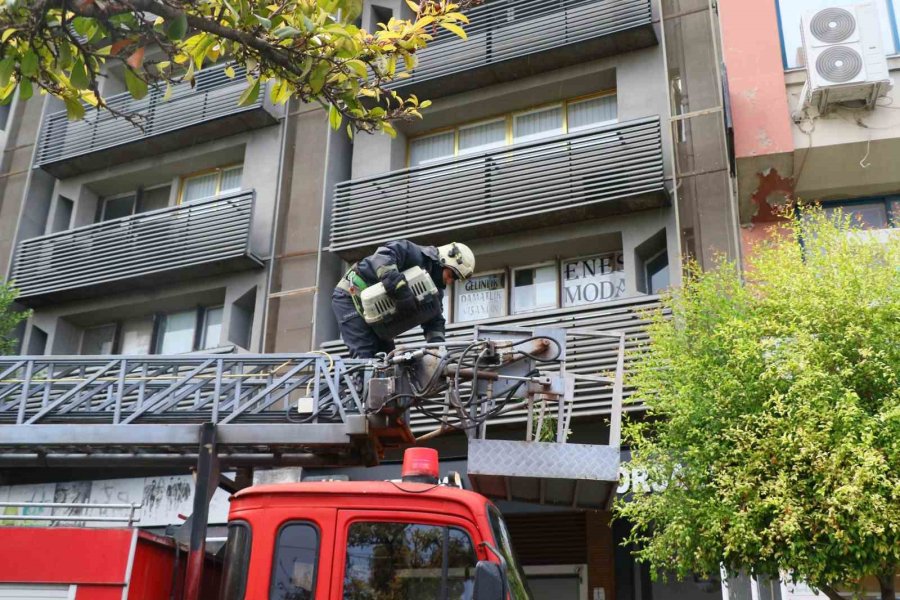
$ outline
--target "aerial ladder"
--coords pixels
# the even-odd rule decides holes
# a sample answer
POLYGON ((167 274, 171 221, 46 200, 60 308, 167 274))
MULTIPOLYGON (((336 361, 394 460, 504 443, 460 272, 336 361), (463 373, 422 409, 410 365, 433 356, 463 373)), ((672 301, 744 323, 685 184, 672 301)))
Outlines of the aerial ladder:
POLYGON ((373 360, 354 360, 321 352, 265 355, 227 354, 164 356, 35 356, 0 357, 0 467, 192 466, 197 471, 192 514, 181 538, 190 547, 188 580, 198 580, 202 570, 209 502, 218 486, 234 493, 246 484, 221 475, 227 469, 291 466, 328 467, 377 464, 387 450, 407 446, 458 430, 468 437, 468 477, 474 491, 490 498, 587 508, 607 508, 614 497, 619 465, 625 347, 624 332, 552 328, 476 327, 473 339, 436 344, 407 344, 373 360), (610 387, 612 397, 608 438, 595 444, 568 443, 578 381, 610 387), (607 341, 615 354, 615 372, 589 374, 567 370, 567 352, 597 337, 607 341), (487 426, 513 413, 526 415, 522 440, 490 439, 487 426), (412 411, 428 414, 436 427, 415 437, 409 424, 412 411))

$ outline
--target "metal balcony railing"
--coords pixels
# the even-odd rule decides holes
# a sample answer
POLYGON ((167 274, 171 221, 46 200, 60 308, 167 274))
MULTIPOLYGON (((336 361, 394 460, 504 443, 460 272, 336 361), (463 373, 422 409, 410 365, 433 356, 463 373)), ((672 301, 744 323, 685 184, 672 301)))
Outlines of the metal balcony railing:
MULTIPOLYGON (((617 35, 639 28, 651 29, 652 17, 650 0, 488 0, 483 4, 466 11, 471 23, 466 28, 468 40, 463 40, 442 28, 434 32, 435 39, 417 54, 417 65, 408 78, 395 80, 389 87, 404 88, 444 78, 465 71, 468 78, 473 71, 534 55, 617 35)), ((655 34, 650 33, 617 44, 609 43, 579 52, 580 62, 615 52, 645 47, 656 42, 655 34)), ((542 62, 546 68, 561 67, 550 58, 527 65, 529 72, 539 70, 542 62)), ((509 79, 501 73, 494 73, 494 79, 509 79)), ((433 85, 428 94, 442 93, 433 85)), ((451 82, 450 86, 455 88, 465 83, 451 82)), ((514 69, 520 77, 520 70, 514 69)))
POLYGON ((64 463, 125 460, 166 461, 197 450, 198 428, 204 423, 215 423, 219 431, 219 446, 234 458, 276 452, 280 448, 299 455, 352 450, 352 435, 367 435, 362 400, 351 385, 350 370, 362 368, 363 363, 317 354, 269 355, 187 355, 167 356, 84 356, 0 357, 0 464, 30 463, 36 453, 64 463), (309 398, 309 413, 297 413, 297 398, 309 398))
MULTIPOLYGON (((69 121, 65 110, 47 115, 42 126, 34 163, 60 178, 153 154, 179 144, 162 144, 159 139, 166 134, 231 117, 234 123, 218 123, 217 137, 252 127, 275 122, 275 118, 264 110, 265 94, 261 92, 256 102, 240 107, 237 102, 247 85, 244 68, 235 66, 235 78, 229 78, 219 66, 198 72, 193 88, 188 82, 173 86, 171 97, 164 101, 165 87, 152 87, 145 98, 136 101, 128 92, 112 95, 105 100, 110 107, 120 112, 137 116, 139 126, 105 111, 88 110, 83 120, 69 121), (99 153, 116 148, 116 153, 106 153, 98 160, 99 153), (132 146, 128 153, 120 153, 123 146, 132 146)), ((189 142, 198 143, 198 136, 194 134, 189 142)))
POLYGON ((530 219, 546 226, 547 217, 602 204, 611 210, 613 201, 650 194, 665 198, 663 153, 659 118, 653 117, 494 150, 433 164, 414 167, 379 176, 340 183, 336 187, 331 230, 331 251, 341 252, 364 248, 389 239, 425 237, 455 232, 471 237, 492 233, 505 228, 490 225, 506 223, 505 231, 530 219))
POLYGON ((37 304, 51 297, 86 297, 104 290, 111 290, 123 282, 153 284, 155 276, 165 276, 170 282, 180 270, 190 274, 203 266, 207 275, 214 270, 246 268, 262 264, 252 254, 249 246, 255 193, 248 191, 184 204, 85 226, 23 241, 18 246, 12 276, 22 301, 28 304, 37 304))
MULTIPOLYGON (((648 311, 660 309, 659 296, 640 296, 632 298, 594 305, 527 313, 477 322, 447 324, 447 341, 472 339, 475 326, 500 325, 518 327, 548 327, 626 333, 626 371, 636 356, 631 351, 647 342, 648 311)), ((588 375, 615 372, 618 353, 618 340, 598 337, 591 338, 573 337, 566 344, 566 368, 569 373, 588 375)), ((610 414, 613 396, 613 385, 577 380, 572 415, 576 418, 610 414)), ((411 413, 411 425, 414 432, 420 433, 435 429, 435 422, 420 412, 411 413)), ((524 423, 527 419, 527 411, 522 409, 491 420, 491 424, 512 423, 524 423)), ((345 355, 347 350, 340 340, 323 343, 323 350, 338 355, 345 355)), ((397 344, 423 341, 419 328, 398 338, 397 344)), ((641 405, 626 402, 623 409, 627 411, 642 410, 641 405)), ((625 398, 630 394, 626 387, 625 398)))

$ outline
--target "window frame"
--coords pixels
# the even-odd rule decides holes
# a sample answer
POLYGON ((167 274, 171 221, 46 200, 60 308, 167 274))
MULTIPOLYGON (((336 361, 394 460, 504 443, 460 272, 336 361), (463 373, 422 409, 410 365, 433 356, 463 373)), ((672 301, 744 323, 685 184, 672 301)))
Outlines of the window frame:
MULTIPOLYGON (((891 202, 897 202, 900 206, 900 193, 897 194, 846 199, 820 201, 820 204, 823 210, 832 210, 838 208, 850 207, 868 204, 883 203, 886 213, 887 229, 893 229, 900 228, 900 214, 894 215, 891 209, 891 202)), ((842 211, 845 215, 847 211, 842 211)), ((900 208, 897 212, 900 213, 900 208)))
POLYGON ((166 188, 170 188, 169 199, 166 206, 162 208, 153 210, 164 210, 171 207, 171 191, 172 183, 171 182, 157 184, 149 186, 142 186, 132 190, 99 198, 100 204, 99 218, 96 222, 110 222, 119 219, 131 218, 135 215, 153 211, 145 211, 139 210, 144 196, 146 192, 166 188), (130 214, 125 216, 106 220, 107 204, 110 201, 124 198, 129 196, 133 196, 134 200, 130 214))
MULTIPOLYGON (((671 263, 668 258, 668 248, 663 248, 643 261, 643 269, 645 281, 645 287, 648 295, 656 295, 660 294, 662 290, 651 291, 652 289, 651 283, 652 275, 650 271, 651 264, 661 256, 665 255, 667 258, 665 268, 670 270, 670 285, 662 289, 668 289, 671 285, 671 263)), ((661 271, 661 269, 654 272, 654 274, 661 271)))
POLYGON ((406 168, 413 168, 419 166, 426 166, 467 156, 479 154, 476 152, 459 154, 459 130, 502 119, 506 121, 506 145, 479 152, 485 152, 501 148, 513 148, 520 144, 526 144, 575 132, 588 131, 596 127, 602 127, 619 122, 617 102, 617 119, 590 126, 581 127, 570 131, 568 114, 570 105, 604 97, 612 96, 618 98, 618 88, 609 88, 598 91, 566 99, 544 102, 510 112, 495 114, 490 116, 462 122, 455 125, 442 127, 409 137, 406 146, 406 168), (556 106, 562 106, 562 133, 517 142, 514 138, 514 119, 518 116, 543 110, 548 110, 556 106), (447 133, 453 132, 454 147, 453 155, 415 165, 411 163, 412 154, 411 147, 415 141, 447 133))
POLYGON ((316 537, 316 558, 314 566, 312 582, 312 598, 315 599, 318 580, 320 562, 322 547, 322 530, 316 522, 310 520, 296 519, 283 522, 278 528, 274 537, 272 556, 272 568, 271 570, 267 596, 269 600, 273 599, 273 588, 275 581, 275 571, 278 565, 277 560, 279 545, 279 541, 284 529, 293 525, 304 525, 309 526, 315 531, 316 537))
POLYGON ((221 346, 221 342, 217 341, 215 345, 209 346, 207 344, 208 340, 206 338, 207 334, 209 313, 214 310, 221 309, 222 311, 222 320, 219 325, 220 329, 224 327, 224 322, 225 306, 223 305, 203 306, 198 309, 203 313, 200 317, 199 338, 197 346, 198 351, 214 349, 221 346))
MULTIPOLYGON (((194 202, 209 200, 218 197, 222 192, 222 177, 224 172, 239 167, 243 168, 244 162, 238 162, 219 166, 188 173, 179 177, 179 187, 176 205, 188 204, 194 202), (186 189, 188 180, 205 176, 216 172, 216 192, 211 196, 207 197, 185 202, 184 197, 184 193, 186 189)), ((243 189, 243 185, 235 190, 230 193, 235 193, 243 189)))
POLYGON ((509 267, 510 274, 509 281, 509 308, 508 312, 509 316, 539 312, 543 310, 552 310, 560 308, 561 300, 561 281, 560 260, 559 259, 515 267, 509 267), (555 278, 555 307, 544 307, 525 310, 517 311, 515 304, 515 276, 517 271, 529 269, 536 269, 543 267, 553 267, 555 278))
MULTIPOLYGON (((474 554, 476 568, 478 561, 486 559, 486 552, 479 540, 485 539, 476 525, 468 519, 458 516, 398 511, 390 515, 363 510, 339 518, 333 567, 335 590, 343 597, 348 565, 349 536, 351 527, 357 523, 372 524, 370 523, 430 526, 447 530, 458 529, 467 535, 474 554)), ((473 578, 475 572, 473 567, 473 578)), ((441 576, 443 579, 443 568, 441 576)))

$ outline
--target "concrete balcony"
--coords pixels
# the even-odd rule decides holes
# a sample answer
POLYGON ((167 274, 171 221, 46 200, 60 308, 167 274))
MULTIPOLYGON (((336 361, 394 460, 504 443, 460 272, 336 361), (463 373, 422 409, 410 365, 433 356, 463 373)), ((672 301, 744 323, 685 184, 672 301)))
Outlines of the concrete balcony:
POLYGON ((669 201, 664 184, 664 162, 659 118, 652 117, 504 148, 338 184, 336 188, 331 225, 330 249, 348 259, 355 259, 385 240, 408 238, 430 244, 488 236, 663 206, 669 201))
POLYGON ((103 222, 23 241, 18 245, 12 277, 20 292, 20 301, 28 307, 122 291, 147 288, 182 280, 263 266, 250 250, 250 238, 254 200, 253 191, 240 193, 199 201, 103 222))
MULTIPOLYGON (((649 322, 646 312, 660 307, 659 296, 639 296, 613 302, 515 315, 475 322, 447 324, 447 340, 471 340, 475 325, 500 325, 518 327, 550 327, 570 329, 588 329, 598 331, 620 331, 626 334, 626 352, 636 348, 648 341, 646 329, 649 322)), ((566 347, 567 371, 577 374, 594 375, 615 373, 617 356, 617 341, 613 339, 577 337, 569 340, 566 347)), ((573 418, 609 415, 612 403, 612 385, 578 381, 576 386, 573 418)), ((435 428, 435 422, 415 410, 411 415, 411 425, 414 432, 421 433, 435 428)), ((491 424, 512 423, 524 423, 527 418, 526 410, 513 411, 491 420, 491 424)), ((339 340, 323 343, 322 350, 337 355, 346 355, 346 346, 339 340)), ((421 331, 417 328, 412 332, 402 335, 397 340, 398 344, 422 341, 421 331)), ((623 409, 627 411, 642 410, 642 405, 626 403, 623 409)), ((626 353, 626 370, 635 355, 626 353)), ((625 389, 626 398, 630 392, 625 389)))
POLYGON ((414 93, 423 98, 434 98, 528 76, 599 58, 655 45, 657 40, 652 23, 651 4, 649 0, 487 0, 485 3, 468 11, 470 25, 466 27, 468 37, 465 41, 444 30, 437 31, 433 42, 417 54, 418 64, 409 78, 395 81, 390 87, 404 93, 414 93), (453 76, 464 72, 465 76, 453 76))
POLYGON ((238 106, 238 101, 247 84, 243 69, 237 69, 233 79, 227 77, 222 68, 212 68, 197 73, 194 87, 186 83, 174 86, 170 100, 163 100, 164 88, 152 89, 143 100, 135 100, 126 92, 108 97, 107 104, 118 111, 139 116, 140 127, 110 114, 89 109, 83 121, 68 121, 65 110, 47 115, 41 129, 34 164, 60 179, 125 163, 273 124, 277 119, 272 107, 266 104, 268 94, 261 92, 257 101, 246 106, 238 106))

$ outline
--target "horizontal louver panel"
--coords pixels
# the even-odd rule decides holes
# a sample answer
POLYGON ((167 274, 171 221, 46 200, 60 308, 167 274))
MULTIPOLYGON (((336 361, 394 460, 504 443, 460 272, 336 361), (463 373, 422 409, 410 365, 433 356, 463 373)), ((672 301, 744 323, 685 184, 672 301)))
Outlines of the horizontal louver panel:
MULTIPOLYGON (((623 331, 626 335, 626 370, 635 357, 631 352, 647 341, 648 312, 661 307, 658 296, 643 296, 637 298, 597 305, 512 316, 480 322, 485 325, 503 325, 523 327, 558 327, 568 329, 590 329, 600 331, 623 331)), ((567 342, 567 370, 577 374, 606 374, 614 372, 617 355, 616 341, 599 338, 576 338, 567 342)), ((610 414, 612 390, 610 385, 579 381, 576 385, 573 418, 610 414)), ((447 340, 472 339, 474 330, 472 322, 447 325, 447 340)), ((414 431, 421 433, 435 428, 435 422, 425 415, 414 412, 411 418, 414 431)), ((525 422, 526 416, 524 409, 507 413, 491 422, 496 424, 525 422)), ((329 353, 346 355, 346 348, 340 340, 324 343, 322 348, 329 353)), ((398 337, 398 344, 422 341, 421 332, 417 330, 398 337)), ((638 410, 641 406, 628 404, 626 399, 624 410, 638 410)))
POLYGON ((417 54, 417 65, 408 78, 395 80, 389 87, 400 88, 470 70, 602 37, 648 25, 652 22, 650 0, 489 0, 483 4, 466 11, 471 24, 466 27, 467 40, 463 40, 444 30, 435 31, 435 40, 417 54))
POLYGON ((193 85, 186 83, 174 85, 169 100, 164 99, 165 86, 153 87, 144 99, 134 100, 128 91, 105 98, 109 108, 123 115, 131 115, 133 122, 107 111, 96 112, 89 107, 84 120, 70 121, 65 110, 48 114, 42 127, 35 159, 36 166, 43 166, 101 150, 128 144, 230 115, 253 111, 263 106, 265 94, 259 94, 258 100, 243 106, 238 105, 239 98, 247 86, 244 67, 235 67, 235 78, 229 78, 221 67, 203 70, 195 76, 193 85))
POLYGON ((181 269, 250 255, 249 238, 254 200, 254 192, 243 192, 232 195, 189 203, 26 240, 19 244, 12 277, 23 299, 74 289, 181 269))
POLYGON ((653 117, 487 152, 441 163, 415 167, 371 178, 350 181, 337 184, 331 225, 331 250, 338 252, 373 245, 386 240, 416 237, 579 208, 616 199, 664 191, 664 169, 659 118, 653 117))

